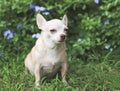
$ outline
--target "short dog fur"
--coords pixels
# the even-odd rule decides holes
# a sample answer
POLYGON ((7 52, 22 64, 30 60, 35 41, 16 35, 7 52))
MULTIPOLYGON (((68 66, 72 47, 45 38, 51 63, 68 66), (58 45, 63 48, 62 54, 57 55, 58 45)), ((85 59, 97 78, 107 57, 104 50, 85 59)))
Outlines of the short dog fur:
POLYGON ((36 19, 38 28, 41 30, 41 34, 37 41, 36 41, 35 45, 31 50, 29 54, 27 56, 25 60, 25 66, 33 75, 34 73, 35 78, 35 82, 36 86, 39 86, 40 77, 43 76, 51 77, 54 76, 59 70, 61 73, 62 79, 62 83, 63 82, 67 83, 66 79, 67 67, 68 66, 67 63, 66 45, 65 43, 67 31, 68 31, 67 22, 68 22, 67 17, 65 14, 62 20, 57 19, 53 19, 49 21, 45 21, 47 20, 42 16, 43 15, 37 14, 37 18, 36 19))

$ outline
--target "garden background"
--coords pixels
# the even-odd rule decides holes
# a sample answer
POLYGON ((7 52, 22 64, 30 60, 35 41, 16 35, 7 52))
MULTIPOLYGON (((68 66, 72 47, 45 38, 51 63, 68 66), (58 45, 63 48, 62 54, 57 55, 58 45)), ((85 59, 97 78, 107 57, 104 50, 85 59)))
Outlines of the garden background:
POLYGON ((35 43, 36 39, 40 36, 40 31, 37 27, 36 22, 36 14, 39 13, 41 14, 48 20, 55 18, 62 19, 63 15, 67 14, 69 22, 69 28, 67 42, 67 50, 68 56, 69 70, 67 76, 67 78, 69 85, 63 84, 57 76, 49 82, 45 81, 42 79, 40 87, 41 91, 120 91, 120 0, 0 0, 0 91, 35 91, 34 84, 34 77, 30 74, 25 74, 24 63, 24 59, 27 54, 35 43))

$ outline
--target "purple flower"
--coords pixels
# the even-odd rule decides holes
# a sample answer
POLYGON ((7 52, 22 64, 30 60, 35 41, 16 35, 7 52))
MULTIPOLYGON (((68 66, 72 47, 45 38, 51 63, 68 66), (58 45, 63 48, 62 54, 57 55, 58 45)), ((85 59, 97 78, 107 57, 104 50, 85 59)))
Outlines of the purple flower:
POLYGON ((40 37, 40 33, 35 33, 37 34, 33 34, 32 37, 32 38, 36 38, 36 39, 40 37))
POLYGON ((35 9, 36 4, 30 4, 29 9, 35 9))
POLYGON ((9 29, 5 31, 4 30, 3 35, 4 37, 9 40, 10 38, 11 40, 14 36, 14 33, 10 30, 9 29))
POLYGON ((105 49, 109 49, 110 47, 110 45, 106 45, 105 48, 105 49))
POLYGON ((35 12, 41 11, 45 11, 46 9, 47 8, 40 6, 42 7, 38 6, 35 6, 35 12))
POLYGON ((78 38, 77 41, 80 42, 83 40, 80 38, 78 38))
POLYGON ((37 4, 30 4, 29 9, 33 10, 35 12, 41 11, 45 11, 47 9, 45 7, 36 5, 37 4))
POLYGON ((23 28, 22 27, 22 24, 20 24, 22 23, 18 24, 16 28, 19 29, 23 28))
POLYGON ((99 0, 95 0, 93 1, 97 4, 99 4, 99 0))
POLYGON ((0 53, 0 57, 3 57, 4 55, 4 53, 0 53))
POLYGON ((109 24, 110 22, 110 18, 106 18, 105 21, 106 24, 109 24))
POLYGON ((110 48, 111 53, 113 50, 113 48, 110 48))
POLYGON ((41 14, 45 15, 49 15, 51 13, 49 12, 44 12, 41 14))

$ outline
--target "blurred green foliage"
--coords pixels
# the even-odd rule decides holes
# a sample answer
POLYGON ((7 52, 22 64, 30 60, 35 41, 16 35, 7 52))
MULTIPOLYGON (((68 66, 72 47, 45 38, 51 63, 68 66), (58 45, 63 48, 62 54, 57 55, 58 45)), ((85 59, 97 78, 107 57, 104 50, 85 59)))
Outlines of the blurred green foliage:
MULTIPOLYGON (((120 0, 63 0, 9 0, 0 0, 0 58, 1 56, 0 63, 0 67, 4 67, 0 69, 1 72, 0 77, 0 82, 2 78, 4 87, 6 87, 6 84, 9 84, 7 90, 12 86, 11 91, 13 91, 15 85, 18 91, 24 91, 19 89, 23 89, 22 86, 28 84, 27 82, 25 83, 24 73, 19 73, 17 74, 16 70, 20 72, 24 71, 23 66, 23 61, 26 55, 30 50, 34 44, 36 40, 33 38, 33 34, 41 33, 37 27, 36 22, 36 13, 40 13, 48 20, 55 18, 62 19, 63 15, 67 14, 69 22, 69 29, 67 43, 68 60, 69 60, 71 67, 70 66, 71 73, 69 78, 70 82, 76 90, 69 90, 72 91, 80 91, 78 90, 87 91, 119 91, 120 87, 119 80, 120 82, 120 24, 120 0), (15 84, 19 79, 16 80, 8 78, 9 76, 15 78, 16 74, 21 77, 20 86, 18 89, 19 84, 15 84), (81 75, 81 78, 76 78, 81 75), (10 84, 6 82, 11 81, 10 84), (77 69, 83 69, 81 70, 76 70, 77 69), (88 64, 87 62, 92 62, 88 64), (85 63, 86 65, 81 65, 85 63)), ((61 89, 62 83, 58 88, 52 87, 56 89, 61 89)), ((33 78, 29 85, 33 84, 33 78)), ((48 86, 52 84, 43 83, 48 86)), ((41 88, 46 88, 43 84, 41 88)), ((29 83, 29 81, 31 80, 27 79, 29 83)), ((56 82, 53 84, 57 84, 56 82)), ((29 77, 32 78, 34 77, 29 77)), ((58 91, 60 90, 55 90, 58 91)), ((65 91, 67 90, 62 90, 65 91)))
MULTIPOLYGON (((11 1, 3 0, 5 1, 0 1, 0 9, 1 7, 0 14, 0 18, 1 22, 0 25, 0 29, 2 35, 5 30, 9 29, 13 31, 15 33, 15 37, 12 39, 14 43, 22 40, 25 43, 24 39, 29 41, 31 40, 32 42, 32 38, 28 38, 33 34, 39 32, 39 31, 36 24, 36 13, 40 13, 49 20, 53 18, 62 18, 63 14, 67 14, 69 21, 69 30, 67 43, 68 45, 68 51, 71 51, 69 55, 74 56, 79 58, 84 55, 85 58, 90 58, 88 57, 92 55, 90 54, 99 53, 101 56, 103 51, 108 50, 108 51, 113 50, 118 48, 120 44, 120 25, 119 20, 120 16, 119 12, 120 8, 120 1, 118 0, 74 0, 76 1, 68 0, 62 1, 52 0, 46 1, 40 0, 36 1, 32 0, 26 0, 22 1, 16 0, 9 0, 11 1), (40 7, 44 7, 46 9, 41 10, 40 7), (104 48, 109 45, 109 48, 104 48)), ((4 37, 3 35, 2 38, 4 37)))

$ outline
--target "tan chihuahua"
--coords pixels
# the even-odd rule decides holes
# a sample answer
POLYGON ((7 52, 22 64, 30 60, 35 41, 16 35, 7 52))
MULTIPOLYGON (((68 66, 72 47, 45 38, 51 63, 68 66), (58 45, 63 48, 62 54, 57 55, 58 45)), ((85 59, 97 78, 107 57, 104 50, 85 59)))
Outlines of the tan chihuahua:
POLYGON ((42 76, 53 77, 59 70, 61 73, 62 77, 62 81, 66 83, 67 83, 65 76, 67 71, 67 60, 66 47, 65 43, 67 31, 68 31, 67 22, 67 17, 65 14, 62 20, 57 19, 49 20, 51 21, 46 21, 44 17, 42 15, 38 14, 36 19, 38 27, 41 31, 41 34, 37 41, 35 45, 27 56, 25 60, 25 66, 33 75, 34 73, 35 78, 35 82, 36 86, 39 86, 40 77, 42 76))

